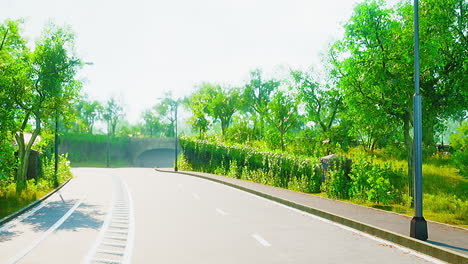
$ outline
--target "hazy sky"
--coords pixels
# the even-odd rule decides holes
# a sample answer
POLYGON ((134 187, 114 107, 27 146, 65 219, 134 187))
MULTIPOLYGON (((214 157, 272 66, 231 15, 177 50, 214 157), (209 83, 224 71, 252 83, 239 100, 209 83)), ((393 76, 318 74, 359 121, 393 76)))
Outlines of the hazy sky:
POLYGON ((195 85, 204 81, 235 85, 240 85, 248 80, 250 71, 258 67, 271 74, 281 66, 297 68, 306 68, 320 63, 320 54, 326 51, 327 45, 342 35, 342 23, 348 19, 357 0, 150 0, 0 0, 0 20, 25 18, 24 33, 31 41, 35 39, 49 20, 59 25, 69 24, 77 36, 76 43, 77 53, 84 61, 93 62, 93 66, 86 66, 79 74, 86 79, 84 90, 91 98, 104 101, 111 96, 116 96, 124 102, 128 119, 133 123, 138 121, 141 112, 155 103, 167 91, 171 91, 175 97, 182 97, 192 93, 195 85))

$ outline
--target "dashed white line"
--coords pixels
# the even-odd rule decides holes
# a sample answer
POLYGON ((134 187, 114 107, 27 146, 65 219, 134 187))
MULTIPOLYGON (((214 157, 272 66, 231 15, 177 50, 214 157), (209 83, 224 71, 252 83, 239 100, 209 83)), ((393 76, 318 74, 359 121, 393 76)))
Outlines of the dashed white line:
POLYGON ((224 211, 218 208, 214 209, 216 210, 216 212, 223 216, 225 216, 229 214, 224 211))
POLYGON ((270 247, 272 245, 262 237, 260 235, 256 234, 252 234, 252 237, 256 240, 262 245, 266 247, 270 247))
POLYGON ((268 199, 236 188, 222 184, 211 181, 206 181, 212 184, 219 185, 223 186, 232 190, 243 193, 249 196, 254 197, 260 200, 275 204, 286 209, 294 211, 298 213, 309 217, 326 223, 331 224, 340 228, 365 237, 380 243, 396 248, 406 254, 409 254, 420 258, 433 263, 439 264, 443 264, 447 262, 445 262, 430 256, 389 241, 383 239, 352 228, 332 221, 300 210, 268 199))
POLYGON ((192 195, 195 199, 200 200, 200 196, 198 194, 194 193, 192 195))

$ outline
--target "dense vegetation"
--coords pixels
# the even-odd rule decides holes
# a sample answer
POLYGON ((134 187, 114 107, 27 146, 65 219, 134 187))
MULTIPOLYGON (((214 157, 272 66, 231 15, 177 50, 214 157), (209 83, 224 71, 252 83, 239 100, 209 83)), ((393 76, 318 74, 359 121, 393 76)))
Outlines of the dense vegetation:
POLYGON ((74 78, 77 70, 82 62, 73 55, 74 36, 67 27, 58 27, 52 24, 48 25, 44 30, 40 38, 36 41, 34 50, 29 49, 27 41, 21 36, 21 21, 14 21, 8 20, 0 25, 0 202, 0 215, 4 215, 33 200, 57 186, 67 178, 71 177, 66 159, 57 157, 58 170, 55 170, 55 162, 52 162, 51 133, 54 122, 62 114, 67 115, 67 106, 77 95, 82 84, 74 78), (40 160, 43 165, 38 177, 29 180, 28 170, 32 149, 42 154, 40 160))
MULTIPOLYGON (((324 59, 323 71, 290 69, 288 78, 267 77, 261 70, 253 70, 245 86, 237 87, 207 83, 200 84, 192 95, 182 101, 193 114, 189 120, 195 136, 181 140, 184 150, 183 167, 227 175, 306 192, 322 191, 325 196, 382 207, 409 214, 412 201, 413 142, 412 131, 413 119, 412 98, 414 91, 413 62, 413 28, 412 5, 405 0, 390 9, 384 1, 370 1, 357 5, 352 16, 344 26, 345 36, 331 45, 324 59), (317 182, 318 158, 332 153, 340 154, 353 160, 350 172, 332 168, 324 182, 317 182)), ((429 218, 467 226, 468 213, 467 144, 468 68, 467 1, 449 0, 422 0, 421 4, 421 92, 424 99, 423 126, 425 210, 429 218), (456 126, 459 130, 452 130, 450 153, 443 144, 447 142, 447 130, 456 126)))
MULTIPOLYGON (((413 54, 413 8, 410 2, 403 0, 391 7, 382 0, 366 0, 356 6, 352 15, 344 25, 344 36, 327 47, 321 67, 306 69, 291 68, 285 73, 265 73, 260 69, 253 70, 244 85, 235 86, 205 82, 196 86, 194 92, 185 98, 174 99, 171 93, 163 95, 153 107, 142 113, 142 122, 133 126, 125 121, 122 103, 114 97, 103 103, 79 94, 82 83, 75 79, 76 71, 85 64, 73 54, 74 37, 68 28, 49 25, 32 50, 21 34, 21 21, 5 21, 0 27, 0 195, 11 197, 13 185, 18 198, 38 186, 51 186, 50 181, 57 183, 56 177, 51 177, 51 134, 57 121, 62 139, 76 165, 105 166, 105 149, 108 139, 114 149, 124 148, 126 137, 174 137, 177 123, 177 110, 180 105, 192 113, 187 122, 193 132, 181 141, 184 151, 181 167, 210 172, 354 202, 409 214, 412 201, 413 142, 413 118, 412 99, 414 91, 413 54), (40 150, 45 168, 39 180, 28 181, 26 170, 31 149, 40 150), (349 170, 343 170, 339 160, 323 180, 319 158, 331 154, 339 154, 352 160, 349 170), (86 144, 92 144, 102 151, 85 150, 86 144), (28 141, 26 131, 32 135, 28 141), (38 146, 38 136, 43 139, 38 146), (103 132, 102 123, 107 131, 103 132)), ((423 98, 423 131, 425 214, 431 219, 462 225, 468 225, 468 120, 468 33, 467 2, 462 0, 420 0, 421 93, 423 98), (450 133, 450 148, 444 146, 450 133)), ((124 157, 112 156, 113 161, 124 160, 124 157)))

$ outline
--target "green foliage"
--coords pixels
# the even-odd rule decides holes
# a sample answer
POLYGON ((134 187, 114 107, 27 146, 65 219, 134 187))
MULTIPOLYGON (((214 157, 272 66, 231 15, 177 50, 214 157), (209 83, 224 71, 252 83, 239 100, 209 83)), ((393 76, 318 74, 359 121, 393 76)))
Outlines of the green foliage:
POLYGON ((106 166, 107 143, 109 140, 110 158, 110 162, 113 167, 119 164, 119 166, 129 166, 129 159, 127 150, 129 139, 126 137, 109 137, 106 135, 80 134, 64 134, 61 138, 60 152, 69 153, 68 156, 73 165, 80 164, 80 166, 97 166, 102 167, 106 166))
POLYGON ((232 177, 243 178, 260 182, 267 182, 278 187, 287 188, 291 182, 304 182, 302 191, 313 192, 319 192, 320 188, 321 172, 320 165, 309 158, 273 152, 260 152, 248 146, 229 146, 224 144, 186 138, 182 138, 180 141, 185 158, 194 170, 204 171, 211 173, 221 172, 232 177))
POLYGON ((13 140, 11 136, 5 133, 3 137, 0 132, 0 181, 6 179, 12 175, 13 175, 16 168, 16 159, 14 155, 14 151, 15 151, 14 147, 12 145, 13 140))
POLYGON ((107 102, 103 110, 102 116, 107 123, 108 128, 107 126, 108 131, 107 131, 110 135, 115 136, 116 134, 116 130, 117 124, 120 118, 124 116, 123 108, 122 104, 112 97, 107 102))
POLYGON ((431 194, 424 194, 424 210, 430 214, 433 213, 443 214, 450 217, 447 217, 466 223, 468 222, 468 201, 461 199, 454 195, 446 194, 433 195, 431 194))
POLYGON ((468 121, 464 121, 458 129, 458 133, 452 134, 450 138, 451 146, 454 150, 453 157, 453 162, 456 168, 459 168, 460 174, 467 178, 468 178, 468 121))
POLYGON ((401 170, 392 169, 390 163, 385 163, 382 165, 375 163, 372 159, 363 157, 361 156, 353 162, 350 175, 351 181, 351 186, 349 190, 350 198, 358 200, 368 200, 366 201, 385 204, 394 203, 401 203, 404 199, 403 194, 404 196, 405 179, 401 170))
POLYGON ((346 159, 340 158, 333 161, 332 166, 328 168, 326 178, 321 187, 322 191, 326 192, 327 197, 341 199, 349 199, 350 179, 345 169, 346 163, 346 159))
POLYGON ((272 99, 268 104, 268 111, 266 117, 268 121, 270 126, 272 126, 279 135, 280 148, 283 152, 285 149, 285 135, 292 127, 297 125, 299 117, 298 110, 298 102, 290 95, 286 93, 281 91, 277 91, 274 95, 272 99))
MULTIPOLYGON (((8 215, 24 207, 40 198, 46 194, 53 190, 54 180, 54 162, 44 157, 43 160, 43 173, 37 180, 33 179, 28 180, 20 193, 17 192, 17 183, 12 177, 4 178, 0 178, 0 218, 8 215)), ((69 162, 65 156, 61 155, 59 160, 58 175, 58 180, 59 184, 63 183, 67 180, 73 177, 71 171, 69 162)))

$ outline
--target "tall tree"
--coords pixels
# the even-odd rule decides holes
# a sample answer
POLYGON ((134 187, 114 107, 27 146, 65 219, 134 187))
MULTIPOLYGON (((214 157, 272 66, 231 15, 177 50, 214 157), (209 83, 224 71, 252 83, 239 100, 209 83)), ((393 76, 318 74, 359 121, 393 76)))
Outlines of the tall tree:
MULTIPOLYGON (((412 97, 414 92, 413 69, 413 45, 412 6, 403 2, 396 11, 386 8, 383 1, 371 0, 357 5, 351 18, 345 26, 345 37, 333 47, 334 61, 337 70, 341 75, 339 86, 342 90, 347 105, 356 113, 360 113, 363 119, 377 119, 379 124, 386 124, 390 126, 401 126, 407 153, 409 192, 412 193, 413 141, 411 133, 413 118, 412 97)), ((453 79, 454 75, 466 81, 467 68, 463 66, 466 62, 467 47, 466 42, 466 30, 460 34, 458 28, 466 15, 461 11, 466 6, 455 0, 422 0, 421 5, 421 21, 427 21, 421 24, 421 92, 423 97, 424 113, 423 112, 426 139, 433 137, 433 129, 439 119, 456 114, 462 108, 466 108, 466 96, 461 98, 459 94, 466 90, 466 82, 453 79), (447 28, 450 33, 443 33, 447 28)))
POLYGON ((95 122, 100 118, 103 111, 103 107, 100 102, 94 100, 90 100, 87 95, 84 95, 75 102, 74 107, 75 116, 78 127, 83 130, 87 133, 92 134, 95 122))
POLYGON ((318 127, 322 134, 329 136, 328 133, 332 128, 332 126, 337 124, 339 115, 343 110, 344 106, 342 96, 338 90, 329 84, 323 84, 314 78, 313 74, 296 70, 292 70, 291 75, 294 89, 298 91, 299 98, 305 106, 307 121, 311 121, 318 127))
POLYGON ((104 107, 102 115, 104 119, 107 122, 108 126, 108 132, 111 136, 115 136, 116 134, 116 130, 117 124, 120 118, 124 116, 123 110, 123 106, 113 97, 111 97, 107 102, 105 107, 104 107))
POLYGON ((282 91, 277 91, 268 105, 267 119, 269 124, 279 133, 281 150, 285 151, 285 136, 288 131, 293 127, 298 124, 299 117, 298 110, 298 102, 290 95, 282 91))
POLYGON ((273 79, 267 80, 262 79, 262 72, 258 69, 251 72, 251 78, 249 82, 245 85, 244 94, 244 102, 248 105, 252 112, 258 115, 258 117, 255 121, 255 125, 258 129, 261 138, 263 138, 264 132, 264 126, 265 120, 268 110, 268 104, 271 100, 271 94, 279 88, 281 82, 273 79))
POLYGON ((18 190, 21 190, 25 183, 30 151, 37 137, 41 131, 43 122, 56 116, 59 109, 75 97, 80 86, 78 81, 74 79, 76 73, 76 69, 80 66, 80 60, 73 56, 74 35, 66 28, 57 27, 53 25, 49 25, 44 31, 41 37, 37 42, 34 52, 22 60, 27 61, 28 75, 30 82, 24 83, 15 87, 12 97, 18 110, 16 117, 16 127, 14 135, 18 145, 18 153, 19 165, 17 173, 18 190), (33 131, 29 141, 25 140, 24 131, 32 118, 34 121, 33 131))
POLYGON ((177 100, 173 99, 172 93, 170 92, 169 92, 165 94, 163 98, 161 98, 159 103, 154 106, 154 109, 159 116, 162 122, 167 124, 166 129, 165 135, 168 137, 174 137, 175 135, 175 131, 174 130, 176 121, 175 111, 178 106, 180 102, 177 100))

